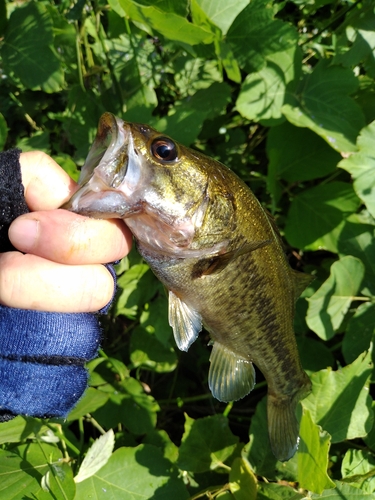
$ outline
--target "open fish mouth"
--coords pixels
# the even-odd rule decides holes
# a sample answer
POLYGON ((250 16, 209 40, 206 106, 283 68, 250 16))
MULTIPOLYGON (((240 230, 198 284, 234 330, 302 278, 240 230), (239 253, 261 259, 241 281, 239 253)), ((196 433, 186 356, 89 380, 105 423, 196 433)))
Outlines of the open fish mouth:
POLYGON ((129 206, 125 196, 118 188, 124 183, 129 164, 129 147, 132 143, 131 131, 122 120, 107 112, 101 116, 96 137, 82 169, 78 183, 81 187, 62 208, 84 215, 97 218, 118 218, 126 216, 129 206))

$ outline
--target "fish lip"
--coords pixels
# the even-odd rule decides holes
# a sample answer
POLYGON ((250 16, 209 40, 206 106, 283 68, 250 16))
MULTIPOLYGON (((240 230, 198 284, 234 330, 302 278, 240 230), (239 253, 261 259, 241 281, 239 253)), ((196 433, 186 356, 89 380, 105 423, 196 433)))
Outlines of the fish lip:
POLYGON ((129 127, 126 127, 123 121, 112 114, 106 111, 101 117, 99 121, 97 133, 82 169, 78 184, 82 185, 86 184, 93 175, 95 173, 102 178, 107 188, 116 188, 123 182, 127 172, 128 166, 128 148, 131 133, 129 127))

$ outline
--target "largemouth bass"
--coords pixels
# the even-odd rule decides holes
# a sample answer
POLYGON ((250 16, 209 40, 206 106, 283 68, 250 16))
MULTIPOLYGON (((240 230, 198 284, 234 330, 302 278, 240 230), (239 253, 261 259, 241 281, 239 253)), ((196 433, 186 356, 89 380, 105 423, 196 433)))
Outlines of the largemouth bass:
POLYGON ((186 147, 146 125, 125 122, 106 112, 100 119, 97 135, 81 173, 80 188, 63 208, 95 218, 122 218, 133 233, 140 253, 169 292, 169 319, 178 348, 186 352, 204 326, 211 336, 213 346, 210 357, 209 386, 214 397, 225 402, 237 400, 247 395, 256 384, 253 363, 263 372, 268 384, 267 416, 270 441, 274 455, 282 462, 291 458, 297 449, 299 428, 295 412, 298 402, 310 392, 311 383, 301 366, 293 329, 294 305, 297 298, 310 280, 308 276, 292 270, 286 259, 279 234, 273 220, 265 211, 249 188, 230 170, 219 162, 186 147))

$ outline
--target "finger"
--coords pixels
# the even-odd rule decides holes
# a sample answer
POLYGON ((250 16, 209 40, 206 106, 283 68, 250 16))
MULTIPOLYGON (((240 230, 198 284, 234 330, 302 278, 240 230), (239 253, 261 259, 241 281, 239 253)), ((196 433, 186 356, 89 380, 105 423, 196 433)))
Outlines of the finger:
POLYGON ((114 286, 113 278, 105 267, 101 265, 69 266, 55 263, 33 255, 24 255, 18 252, 7 252, 0 255, 0 303, 8 307, 56 312, 92 312, 97 311, 106 305, 112 298, 114 286))
POLYGON ((91 219, 63 210, 53 210, 51 211, 42 211, 26 214, 15 219, 9 229, 9 238, 13 245, 19 250, 26 253, 31 253, 63 264, 94 264, 112 262, 123 258, 130 250, 132 243, 132 237, 130 232, 123 222, 118 220, 105 220, 91 219))
POLYGON ((25 197, 27 203, 31 211, 54 209, 60 207, 64 202, 68 200, 77 189, 77 185, 61 167, 50 157, 45 153, 38 151, 21 153, 20 157, 20 161, 22 176, 22 182, 25 189, 25 197))

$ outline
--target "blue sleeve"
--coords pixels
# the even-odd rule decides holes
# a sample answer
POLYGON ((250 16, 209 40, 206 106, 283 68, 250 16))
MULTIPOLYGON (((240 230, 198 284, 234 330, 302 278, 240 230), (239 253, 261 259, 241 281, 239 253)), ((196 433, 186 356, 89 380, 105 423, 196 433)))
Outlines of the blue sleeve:
MULTIPOLYGON (((0 422, 8 420, 19 414, 40 417, 65 417, 81 397, 88 384, 88 376, 85 363, 97 356, 101 335, 100 327, 96 315, 87 313, 78 314, 68 313, 56 313, 16 309, 0 305, 0 422)), ((9 226, 13 219, 28 211, 23 194, 19 161, 20 150, 12 150, 0 155, 0 252, 8 251, 13 249, 7 235, 9 226)), ((114 267, 107 267, 115 279, 114 267)), ((99 312, 106 312, 108 307, 99 312)))

